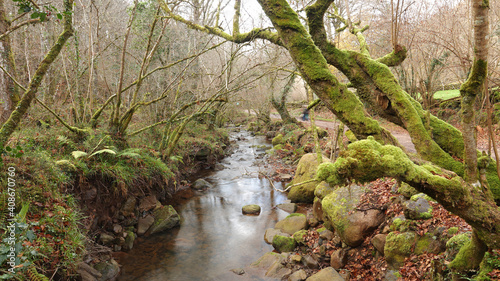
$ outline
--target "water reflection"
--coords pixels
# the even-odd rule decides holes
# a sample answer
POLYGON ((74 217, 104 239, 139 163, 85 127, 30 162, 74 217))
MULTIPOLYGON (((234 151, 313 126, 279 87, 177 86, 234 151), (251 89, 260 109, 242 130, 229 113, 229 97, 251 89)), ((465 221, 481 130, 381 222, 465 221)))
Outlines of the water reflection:
MULTIPOLYGON (((264 137, 252 137, 245 131, 232 136, 240 139, 238 148, 235 153, 223 160, 224 169, 208 174, 205 179, 213 184, 215 188, 201 192, 188 191, 177 194, 175 207, 182 219, 182 226, 167 233, 149 237, 134 246, 133 250, 120 260, 122 266, 122 273, 118 280, 173 280, 177 281, 192 280, 218 280, 217 276, 234 268, 244 267, 257 259, 266 252, 271 251, 272 247, 264 242, 263 237, 266 228, 273 227, 277 220, 284 218, 287 214, 272 207, 286 200, 286 196, 274 190, 267 180, 258 178, 259 165, 255 165, 257 160, 262 158, 265 150, 257 148, 265 143, 264 137), (247 204, 259 204, 262 209, 260 216, 245 216, 241 214, 241 207, 247 204)), ((281 183, 274 183, 277 187, 282 188, 281 183)))

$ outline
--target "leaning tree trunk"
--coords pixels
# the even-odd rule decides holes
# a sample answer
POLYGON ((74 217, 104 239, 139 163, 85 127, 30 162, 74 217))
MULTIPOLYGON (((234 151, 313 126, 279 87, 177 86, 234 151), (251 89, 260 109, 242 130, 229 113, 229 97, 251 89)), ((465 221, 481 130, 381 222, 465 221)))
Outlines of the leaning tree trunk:
MULTIPOLYGON (((0 100, 1 104, 0 111, 0 123, 6 121, 15 107, 19 100, 19 95, 17 91, 17 88, 13 82, 4 71, 0 71, 0 100)), ((3 65, 6 71, 13 75, 16 73, 14 60, 11 48, 10 37, 7 35, 0 39, 0 65, 3 65)), ((10 22, 7 18, 5 10, 4 0, 0 0, 0 34, 6 34, 10 26, 10 22)))
POLYGON ((291 74, 290 78, 285 86, 281 92, 280 100, 278 101, 274 96, 274 94, 271 95, 271 103, 273 106, 277 111, 284 123, 298 123, 297 120, 290 115, 288 110, 286 106, 286 101, 289 93, 290 93, 294 83, 296 74, 291 74))
POLYGON ((42 80, 47 72, 50 66, 55 60, 64 46, 66 42, 73 34, 72 20, 73 0, 64 0, 64 6, 65 10, 64 15, 64 29, 53 46, 51 48, 38 67, 27 89, 24 93, 17 107, 11 114, 7 121, 3 125, 0 130, 0 147, 4 147, 11 135, 18 126, 31 104, 35 97, 42 80))

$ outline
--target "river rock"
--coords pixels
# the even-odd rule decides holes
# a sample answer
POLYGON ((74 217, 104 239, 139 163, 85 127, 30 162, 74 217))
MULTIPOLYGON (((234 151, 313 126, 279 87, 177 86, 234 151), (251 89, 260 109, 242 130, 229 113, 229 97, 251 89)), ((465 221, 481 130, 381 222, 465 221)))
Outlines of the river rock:
POLYGON ((250 268, 265 270, 266 272, 265 276, 272 278, 275 278, 279 280, 285 276, 291 273, 291 270, 287 268, 282 263, 288 258, 289 254, 285 253, 280 254, 272 252, 268 252, 260 258, 255 262, 251 264, 250 268))
POLYGON ((294 238, 292 237, 288 237, 280 235, 275 235, 272 241, 272 245, 276 251, 280 252, 290 252, 294 250, 296 246, 296 242, 294 238))
POLYGON ((344 267, 347 263, 347 254, 345 250, 343 249, 339 249, 335 251, 334 251, 331 256, 330 263, 331 267, 332 267, 337 270, 338 270, 344 267))
POLYGON ((364 193, 364 189, 356 185, 349 187, 343 187, 336 190, 325 197, 322 201, 322 207, 325 215, 344 243, 352 247, 356 247, 362 244, 365 238, 371 234, 385 219, 385 215, 382 211, 375 209, 364 211, 357 211, 356 207, 359 202, 361 197, 364 193))
POLYGON ((166 206, 162 206, 153 212, 154 218, 154 222, 148 231, 151 234, 159 233, 176 226, 180 223, 180 217, 174 208, 170 205, 166 206))
POLYGON ((126 217, 128 217, 134 215, 135 211, 135 207, 137 202, 137 200, 135 197, 131 196, 129 197, 128 197, 124 204, 122 206, 121 210, 120 210, 122 215, 126 217))
POLYGON ((127 236, 125 237, 125 241, 123 246, 125 250, 131 250, 133 247, 134 243, 136 236, 135 238, 135 233, 132 231, 128 231, 126 232, 127 236))
POLYGON ((278 229, 270 228, 266 230, 264 237, 265 242, 269 244, 273 244, 272 243, 274 236, 278 235, 285 236, 289 237, 290 235, 286 233, 284 233, 280 230, 278 229))
POLYGON ((333 239, 335 235, 333 234, 335 233, 327 229, 320 231, 319 234, 319 238, 323 238, 321 239, 329 241, 333 239))
POLYGON ((403 208, 404 214, 407 219, 419 220, 420 219, 428 219, 432 218, 432 213, 433 209, 428 200, 423 197, 417 197, 413 196, 410 200, 403 202, 403 208))
POLYGON ((308 225, 307 224, 307 219, 305 215, 303 214, 297 213, 293 213, 288 216, 284 219, 276 223, 275 228, 280 230, 290 235, 292 235, 296 232, 303 229, 306 229, 308 225))
POLYGON ((294 213, 297 209, 297 205, 294 203, 282 203, 277 205, 278 208, 289 213, 294 213))
POLYGON ((230 271, 238 275, 243 275, 245 272, 246 271, 242 268, 238 268, 234 269, 231 269, 230 271))
POLYGON ((280 144, 284 144, 285 142, 285 141, 282 134, 279 134, 275 136, 272 140, 272 145, 275 146, 280 144))
POLYGON ((150 195, 146 197, 145 197, 140 200, 139 207, 139 211, 142 212, 146 212, 156 208, 158 203, 159 203, 155 195, 150 195))
POLYGON ((81 262, 77 264, 77 272, 81 277, 82 281, 97 281, 102 275, 100 272, 87 264, 83 262, 81 262))
POLYGON ((110 261, 100 262, 93 267, 103 275, 97 280, 102 281, 115 280, 115 278, 119 275, 120 269, 119 265, 114 259, 111 259, 110 261))
POLYGON ((380 252, 382 254, 384 254, 384 249, 386 241, 387 234, 376 234, 371 240, 372 245, 374 246, 376 250, 380 252))
POLYGON ((311 269, 314 269, 319 268, 319 264, 318 262, 313 256, 309 255, 305 255, 302 260, 303 265, 311 269))
POLYGON ((307 230, 303 229, 305 230, 300 230, 294 233, 293 236, 294 240, 298 243, 296 244, 301 244, 305 245, 306 243, 305 238, 307 234, 307 230))
POLYGON ((325 220, 323 211, 322 206, 321 199, 315 197, 313 204, 313 216, 319 221, 323 221, 325 220))
POLYGON ((306 280, 307 276, 307 272, 306 274, 305 270, 301 269, 302 270, 299 270, 290 275, 287 280, 290 281, 301 281, 306 280))
MULTIPOLYGON (((290 183, 291 185, 311 180, 316 177, 316 170, 319 164, 317 160, 317 153, 310 153, 303 155, 298 164, 294 179, 290 183)), ((305 184, 298 185, 291 188, 287 198, 293 201, 291 202, 309 203, 313 203, 314 198, 314 194, 315 188, 320 183, 316 181, 312 181, 305 184)), ((322 163, 331 162, 328 157, 322 157, 322 163)))
POLYGON ((117 234, 121 233, 123 231, 123 227, 121 225, 117 224, 116 224, 114 225, 113 226, 113 232, 117 234))
POLYGON ((106 233, 101 233, 99 239, 103 245, 110 245, 114 241, 115 237, 106 233))
POLYGON ((258 205, 252 204, 250 205, 246 205, 242 207, 242 213, 246 215, 246 214, 253 215, 259 215, 261 211, 261 207, 258 205))
POLYGON ((192 184, 192 188, 196 190, 202 190, 209 189, 213 187, 209 182, 203 179, 198 179, 192 184))
POLYGON ((306 281, 344 281, 344 279, 335 269, 331 267, 328 267, 321 270, 315 274, 306 279, 306 281))
POLYGON ((147 216, 143 218, 139 218, 138 223, 137 229, 137 233, 139 236, 144 235, 153 224, 155 220, 153 216, 149 215, 147 215, 147 216))
POLYGON ((444 241, 436 234, 427 233, 422 236, 418 236, 415 232, 411 231, 407 232, 401 233, 392 232, 387 235, 384 250, 384 254, 388 265, 390 269, 397 269, 403 265, 405 258, 414 255, 420 255, 424 253, 429 253, 438 254, 442 252, 446 249, 444 241))

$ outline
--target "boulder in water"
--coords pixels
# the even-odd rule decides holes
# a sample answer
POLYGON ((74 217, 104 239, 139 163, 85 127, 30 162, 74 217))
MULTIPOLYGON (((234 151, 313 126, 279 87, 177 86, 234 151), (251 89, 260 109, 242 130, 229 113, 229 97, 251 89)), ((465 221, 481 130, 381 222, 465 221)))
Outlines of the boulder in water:
POLYGON ((261 211, 261 207, 259 205, 253 204, 249 204, 251 205, 246 205, 242 207, 242 213, 246 215, 259 215, 261 211))

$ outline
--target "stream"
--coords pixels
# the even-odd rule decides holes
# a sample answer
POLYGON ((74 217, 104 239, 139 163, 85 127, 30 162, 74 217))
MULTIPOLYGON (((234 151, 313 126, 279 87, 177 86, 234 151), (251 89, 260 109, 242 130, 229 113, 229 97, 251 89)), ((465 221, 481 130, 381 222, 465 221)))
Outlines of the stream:
MULTIPOLYGON (((165 233, 142 238, 135 244, 133 249, 120 259, 121 269, 120 281, 139 280, 173 280, 177 281, 200 280, 237 280, 237 276, 230 269, 242 268, 252 263, 265 253, 273 250, 272 246, 265 243, 263 238, 266 228, 272 228, 277 221, 286 217, 288 213, 273 207, 287 200, 286 195, 274 190, 267 179, 258 177, 258 171, 263 169, 265 149, 272 148, 263 136, 252 136, 248 131, 231 132, 231 139, 236 147, 233 154, 223 159, 220 163, 218 171, 210 170, 204 171, 197 176, 213 184, 213 188, 203 191, 195 191, 190 189, 176 193, 169 204, 173 205, 181 217, 181 225, 165 233), (241 207, 248 204, 257 204, 261 206, 261 212, 259 216, 242 215, 241 207)), ((273 184, 282 190, 283 184, 278 182, 273 184)))

